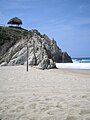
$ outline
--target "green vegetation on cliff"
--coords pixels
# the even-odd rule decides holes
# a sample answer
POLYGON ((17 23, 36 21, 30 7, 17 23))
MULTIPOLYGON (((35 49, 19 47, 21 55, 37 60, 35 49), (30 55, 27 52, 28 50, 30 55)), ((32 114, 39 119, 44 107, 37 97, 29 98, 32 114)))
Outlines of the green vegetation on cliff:
POLYGON ((9 42, 14 41, 15 42, 22 38, 24 36, 28 34, 28 31, 20 28, 8 27, 0 27, 0 46, 4 44, 5 42, 9 42))

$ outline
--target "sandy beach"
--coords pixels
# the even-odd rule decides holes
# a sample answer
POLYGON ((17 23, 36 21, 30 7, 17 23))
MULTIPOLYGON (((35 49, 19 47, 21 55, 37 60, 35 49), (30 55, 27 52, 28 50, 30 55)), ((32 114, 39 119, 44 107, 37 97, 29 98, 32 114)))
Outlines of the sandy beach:
POLYGON ((61 69, 41 70, 31 67, 29 67, 29 71, 27 72, 26 70, 26 66, 8 66, 4 67, 0 67, 0 120, 90 120, 90 70, 79 70, 61 69))

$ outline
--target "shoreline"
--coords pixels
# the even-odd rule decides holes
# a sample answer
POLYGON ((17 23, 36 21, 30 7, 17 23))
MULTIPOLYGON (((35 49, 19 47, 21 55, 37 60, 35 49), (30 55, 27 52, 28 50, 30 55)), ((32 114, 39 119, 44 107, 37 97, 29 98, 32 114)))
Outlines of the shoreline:
POLYGON ((67 68, 74 69, 78 69, 85 70, 83 69, 87 70, 90 70, 90 63, 56 63, 57 68, 67 68))
POLYGON ((44 72, 45 71, 54 71, 63 72, 70 73, 70 72, 74 74, 83 74, 90 75, 90 70, 88 69, 81 69, 67 68, 61 68, 47 69, 43 70, 39 69, 35 66, 30 67, 32 66, 30 66, 28 67, 29 71, 25 70, 27 69, 27 66, 25 65, 19 65, 15 66, 0 66, 0 69, 4 69, 5 67, 5 69, 9 68, 13 69, 11 68, 18 68, 21 69, 22 67, 25 73, 29 73, 30 72, 30 68, 31 69, 38 71, 44 72))

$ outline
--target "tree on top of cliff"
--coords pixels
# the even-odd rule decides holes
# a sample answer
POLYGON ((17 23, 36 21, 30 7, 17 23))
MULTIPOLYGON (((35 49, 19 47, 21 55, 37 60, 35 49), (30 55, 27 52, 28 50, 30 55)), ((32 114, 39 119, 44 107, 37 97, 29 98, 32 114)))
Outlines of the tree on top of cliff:
POLYGON ((8 24, 15 25, 19 25, 17 26, 22 25, 22 20, 18 19, 20 18, 15 17, 11 19, 6 23, 8 24))

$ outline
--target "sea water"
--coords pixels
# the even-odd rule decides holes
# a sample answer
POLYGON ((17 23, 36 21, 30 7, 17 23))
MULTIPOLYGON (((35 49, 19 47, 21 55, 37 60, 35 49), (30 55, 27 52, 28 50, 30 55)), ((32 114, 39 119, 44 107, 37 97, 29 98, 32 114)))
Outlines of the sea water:
POLYGON ((77 69, 86 69, 90 70, 90 58, 72 58, 73 63, 56 63, 57 68, 64 68, 77 69))
POLYGON ((73 63, 90 63, 90 57, 86 57, 88 58, 72 58, 73 63))

